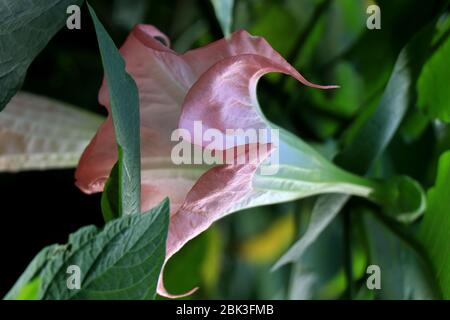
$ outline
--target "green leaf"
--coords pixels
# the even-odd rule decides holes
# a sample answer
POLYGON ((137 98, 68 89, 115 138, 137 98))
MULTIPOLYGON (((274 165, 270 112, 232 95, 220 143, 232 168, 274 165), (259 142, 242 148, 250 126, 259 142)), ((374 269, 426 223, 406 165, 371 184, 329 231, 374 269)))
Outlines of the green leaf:
MULTIPOLYGON (((30 263, 26 269, 16 282, 9 292, 8 292, 4 298, 6 300, 10 300, 17 299, 21 293, 23 288, 25 287, 35 279, 39 276, 39 274, 53 255, 54 251, 55 253, 60 246, 55 244, 50 246, 46 247, 40 251, 30 263)), ((42 278, 41 283, 42 285, 42 278)), ((38 297, 39 300, 39 294, 38 297)))
POLYGON ((296 262, 315 241, 333 220, 343 207, 349 198, 349 196, 344 194, 331 194, 319 196, 314 205, 308 227, 305 233, 299 240, 292 245, 289 249, 275 264, 272 269, 273 271, 288 263, 296 262))
POLYGON ((252 34, 263 36, 277 52, 284 56, 288 55, 294 45, 300 30, 295 18, 289 10, 283 7, 283 3, 276 3, 272 5, 266 5, 266 8, 251 27, 249 31, 252 34), (288 32, 291 36, 289 37, 285 36, 288 32))
POLYGON ((27 0, 5 0, 0 3, 0 111, 4 108, 9 101, 21 87, 25 77, 27 69, 35 58, 47 44, 50 40, 65 24, 67 17, 66 11, 68 6, 73 5, 81 5, 84 0, 57 0, 35 1, 31 2, 27 0))
MULTIPOLYGON (((126 214, 135 214, 140 213, 140 173, 140 126, 139 99, 137 86, 135 82, 125 69, 125 63, 117 48, 105 29, 97 17, 92 7, 88 4, 89 10, 94 23, 106 77, 110 98, 110 102, 116 140, 118 145, 118 170, 117 175, 118 179, 113 180, 117 186, 113 187, 109 186, 108 190, 112 190, 117 189, 118 201, 118 205, 113 206, 118 209, 118 216, 126 214)), ((107 196, 111 200, 112 196, 107 196)))
POLYGON ((440 157, 437 176, 436 183, 428 192, 427 196, 428 202, 428 207, 421 227, 419 239, 422 241, 433 264, 436 272, 437 278, 445 299, 450 299, 450 255, 449 251, 450 237, 450 217, 449 213, 450 185, 450 151, 448 151, 440 157))
POLYGON ((370 264, 379 266, 381 271, 381 290, 376 290, 376 294, 379 299, 399 299, 403 300, 416 299, 434 299, 438 298, 437 288, 427 263, 423 258, 411 244, 400 238, 390 229, 375 217, 374 213, 363 212, 363 219, 368 239, 370 254, 370 264))
MULTIPOLYGON (((329 224, 324 231, 320 233, 316 240, 311 243, 293 266, 291 274, 289 293, 289 299, 298 299, 302 300, 336 298, 345 288, 345 281, 342 271, 343 260, 342 223, 342 219, 336 219, 333 223, 329 224), (328 290, 324 290, 326 285, 328 290), (334 278, 339 280, 335 282, 334 278)), ((309 215, 313 210, 308 210, 309 215)))
POLYGON ((108 222, 117 218, 121 216, 119 214, 120 210, 118 207, 118 203, 117 199, 120 197, 118 188, 119 184, 119 180, 118 176, 119 168, 117 162, 113 167, 111 171, 110 175, 105 185, 104 190, 102 194, 101 203, 102 212, 105 222, 108 222))
POLYGON ((16 300, 38 300, 39 298, 39 288, 41 284, 41 280, 38 276, 30 282, 23 286, 20 291, 16 298, 16 300))
MULTIPOLYGON (((348 51, 344 52, 343 59, 351 61, 357 69, 359 74, 363 79, 364 83, 363 102, 363 110, 368 109, 374 110, 377 105, 380 96, 384 90, 391 74, 399 53, 407 44, 412 38, 416 34, 433 19, 436 17, 436 9, 445 5, 439 0, 431 0, 432 4, 419 1, 399 0, 397 1, 380 1, 376 3, 381 7, 382 23, 382 28, 376 32, 366 28, 365 23, 368 16, 365 12, 367 8, 368 4, 363 4, 363 12, 362 21, 359 25, 363 27, 364 31, 355 43, 348 51), (409 17, 415 15, 415 23, 409 23, 409 17), (384 63, 377 63, 374 61, 381 61, 384 63), (375 46, 378 50, 372 50, 375 46), (416 15, 417 11, 422 14, 416 15), (398 28, 399 24, 404 27, 398 28)), ((327 64, 330 68, 334 65, 334 61, 330 60, 327 64)), ((351 4, 351 6, 356 8, 358 6, 351 4)))
POLYGON ((406 111, 415 104, 416 98, 415 85, 420 67, 426 59, 431 41, 434 31, 433 25, 427 25, 401 52, 395 64, 394 69, 378 105, 374 112, 364 121, 357 131, 349 145, 345 147, 337 157, 336 162, 340 165, 358 174, 365 174, 380 156, 392 139, 405 115, 406 111))
POLYGON ((83 227, 75 233, 69 236, 69 242, 64 245, 53 245, 42 250, 36 257, 5 298, 10 299, 16 298, 24 285, 38 275, 41 279, 41 284, 39 290, 39 298, 56 300, 75 299, 151 299, 155 297, 157 284, 160 272, 165 259, 165 246, 167 235, 169 216, 169 203, 167 198, 158 206, 143 214, 125 216, 108 223, 103 230, 99 230, 94 226, 83 227), (69 289, 67 283, 69 276, 66 269, 70 266, 79 266, 81 273, 81 289, 69 289))
POLYGON ((229 36, 231 32, 231 28, 233 20, 233 10, 234 0, 211 0, 212 5, 213 5, 216 16, 219 22, 223 32, 224 36, 227 37, 229 36))
MULTIPOLYGON (((418 67, 425 58, 433 32, 432 25, 428 25, 403 49, 398 58, 392 74, 378 106, 373 113, 361 121, 362 125, 357 128, 351 143, 338 154, 335 161, 346 169, 359 174, 365 174, 371 167, 376 160, 383 152, 393 137, 405 115, 406 111, 414 101, 414 82, 417 77, 418 67)), ((311 221, 316 223, 310 225, 311 230, 306 232, 307 239, 301 238, 286 252, 274 266, 274 270, 286 264, 297 261, 306 248, 314 241, 339 212, 349 197, 342 195, 323 195, 318 198, 317 202, 321 202, 313 210, 311 221)), ((403 199, 415 200, 413 195, 423 195, 420 186, 410 179, 401 179, 395 178, 387 183, 388 189, 398 191, 392 194, 388 192, 384 197, 390 210, 395 213, 397 207, 402 207, 403 199), (408 188, 401 188, 404 183, 408 188), (390 195, 397 199, 389 199, 390 195)), ((411 215, 401 215, 400 218, 405 221, 415 218, 424 209, 421 201, 411 215)))
POLYGON ((12 172, 39 169, 72 168, 76 166, 82 153, 94 135, 96 130, 103 121, 102 117, 55 100, 24 92, 20 92, 14 96, 0 115, 0 171, 12 172))
POLYGON ((450 51, 450 36, 446 40, 441 46, 426 63, 423 68, 417 84, 418 96, 418 107, 424 111, 428 115, 433 118, 437 118, 450 123, 450 90, 448 90, 448 84, 450 81, 450 65, 449 61, 450 51))

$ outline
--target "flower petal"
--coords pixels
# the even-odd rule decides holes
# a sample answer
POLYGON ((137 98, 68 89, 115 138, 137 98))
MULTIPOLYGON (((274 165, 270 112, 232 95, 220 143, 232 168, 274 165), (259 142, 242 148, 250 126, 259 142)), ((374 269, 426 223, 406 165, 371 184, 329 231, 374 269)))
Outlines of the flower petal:
MULTIPOLYGON (((140 99, 141 121, 141 153, 143 158, 168 156, 172 145, 170 138, 172 131, 178 127, 181 111, 181 106, 188 91, 200 76, 201 84, 196 84, 191 91, 197 91, 185 105, 181 125, 189 128, 189 121, 202 119, 211 107, 198 105, 195 100, 197 96, 201 96, 201 86, 209 80, 201 80, 214 75, 208 70, 215 64, 224 59, 245 54, 254 54, 271 60, 275 64, 280 66, 288 73, 293 75, 307 85, 315 86, 308 82, 285 61, 263 38, 250 36, 246 31, 238 31, 232 34, 229 39, 221 39, 207 46, 189 51, 180 56, 158 40, 169 45, 169 40, 163 33, 153 26, 140 24, 135 27, 120 50, 126 62, 126 68, 138 85, 140 99), (188 116, 192 111, 194 116, 188 116)), ((117 158, 112 120, 109 116, 106 121, 98 130, 97 134, 83 154, 76 172, 76 184, 86 193, 100 192, 117 158)), ((105 80, 99 94, 99 102, 109 110, 109 95, 105 80)), ((238 86, 245 85, 245 81, 234 87, 229 86, 227 90, 237 90, 233 97, 243 94, 242 99, 247 99, 250 94, 238 86)), ((243 110, 242 117, 249 117, 247 124, 258 123, 258 119, 254 112, 243 110)), ((205 119, 209 128, 216 125, 211 117, 205 119)), ((216 127, 219 128, 227 127, 229 121, 216 127)), ((219 67, 215 67, 215 72, 220 74, 219 67)), ((229 117, 232 121, 236 112, 229 117)))
POLYGON ((283 65, 286 69, 290 69, 292 74, 296 73, 299 80, 306 85, 319 88, 327 88, 327 86, 320 86, 310 83, 302 76, 275 50, 271 46, 263 37, 254 36, 243 30, 238 30, 230 35, 230 37, 221 39, 203 47, 188 51, 183 55, 183 59, 191 66, 195 74, 200 75, 207 71, 211 67, 218 62, 224 59, 235 56, 250 54, 266 57, 268 59, 279 65, 283 65))
MULTIPOLYGON (((178 55, 154 38, 157 37, 168 43, 167 37, 155 28, 147 25, 137 25, 125 42, 120 51, 126 62, 126 69, 136 82, 139 90, 141 118, 141 152, 142 158, 153 157, 169 156, 172 145, 170 138, 172 131, 176 129, 180 113, 180 106, 188 89, 194 80, 189 67, 178 55)), ((112 167, 117 160, 117 150, 111 116, 108 116, 107 120, 99 129, 95 137, 83 154, 76 172, 76 184, 86 193, 102 191, 106 180, 112 167)), ((110 109, 108 88, 105 80, 99 93, 99 103, 110 109)))
POLYGON ((248 129, 268 129, 269 125, 259 106, 256 93, 257 82, 265 74, 272 72, 278 72, 290 75, 307 86, 318 88, 335 88, 335 86, 318 86, 307 81, 298 72, 272 50, 272 55, 277 58, 271 59, 265 56, 254 54, 243 54, 223 59, 205 72, 189 91, 184 101, 179 127, 190 131, 192 136, 196 135, 196 122, 201 119, 202 132, 211 129, 217 129, 224 133, 223 141, 216 140, 212 142, 202 141, 202 146, 221 150, 239 145, 250 143, 270 143, 270 135, 250 137, 244 133, 248 129), (226 129, 241 130, 245 131, 227 133, 226 129))
MULTIPOLYGON (((174 143, 170 141, 171 135, 178 126, 189 129, 192 133, 194 120, 202 120, 206 127, 222 130, 230 129, 267 128, 256 98, 256 85, 259 78, 267 72, 282 72, 293 76, 306 85, 322 88, 307 81, 261 38, 251 36, 243 31, 236 32, 228 39, 223 39, 202 48, 189 51, 183 55, 176 54, 159 40, 167 44, 169 39, 153 26, 137 25, 120 50, 126 63, 126 69, 136 82, 139 90, 141 119, 142 191, 141 210, 145 211, 168 195, 172 204, 166 258, 167 260, 188 241, 206 229, 215 221, 228 214, 244 207, 255 198, 265 198, 252 189, 252 179, 259 165, 275 146, 263 149, 268 151, 254 161, 248 153, 243 153, 249 160, 245 164, 221 165, 208 170, 203 166, 198 167, 187 176, 181 173, 182 167, 174 168, 170 155, 174 143)), ((76 173, 77 185, 87 193, 101 191, 113 165, 117 159, 117 152, 112 121, 109 115, 84 153, 76 173)), ((109 94, 105 80, 99 94, 99 102, 109 110, 109 94)), ((264 140, 252 141, 241 141, 237 144, 223 145, 219 150, 228 150, 238 145, 260 144, 265 147, 264 140)), ((161 277, 158 293, 168 296, 167 291, 163 289, 161 277)))
MULTIPOLYGON (((188 193, 181 207, 170 218, 169 231, 166 246, 166 261, 189 241, 210 227, 214 222, 235 211, 234 208, 239 207, 238 203, 246 203, 248 197, 253 196, 252 179, 260 163, 265 160, 272 151, 273 147, 269 145, 259 145, 257 150, 261 150, 256 159, 251 157, 252 146, 246 146, 245 154, 247 159, 249 159, 248 163, 240 165, 222 165, 214 167, 202 175, 188 193)), ((168 297, 181 297, 169 294, 164 288, 162 274, 158 286, 158 294, 168 297)), ((243 156, 236 152, 236 157, 243 156)), ((190 295, 191 292, 180 296, 190 295)))

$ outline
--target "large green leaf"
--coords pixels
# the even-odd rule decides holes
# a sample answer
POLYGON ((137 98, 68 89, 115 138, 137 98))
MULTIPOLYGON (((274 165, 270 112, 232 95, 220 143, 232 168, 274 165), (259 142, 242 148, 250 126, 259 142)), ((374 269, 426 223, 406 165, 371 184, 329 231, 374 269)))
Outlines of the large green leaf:
MULTIPOLYGON (((367 8, 368 4, 363 4, 363 18, 362 24, 365 30, 358 39, 355 44, 344 53, 343 58, 353 64, 358 71, 359 76, 363 78, 364 86, 363 99, 364 103, 362 109, 371 109, 370 114, 376 106, 380 97, 392 72, 394 65, 400 52, 412 38, 416 34, 433 19, 436 17, 436 11, 440 6, 444 6, 443 1, 439 0, 431 0, 427 2, 420 1, 400 0, 395 1, 385 0, 375 1, 381 10, 382 28, 376 31, 365 28, 365 22, 368 16, 365 12, 367 8), (409 23, 411 15, 415 17, 414 23, 409 23), (420 11, 420 15, 415 14, 420 11), (376 46, 377 50, 373 50, 376 46), (404 27, 399 28, 400 25, 404 27)), ((326 65, 331 68, 336 61, 332 60, 326 65)), ((356 7, 353 3, 349 5, 356 7)))
POLYGON ((425 27, 401 52, 395 64, 393 71, 379 103, 375 110, 362 124, 358 129, 351 142, 336 158, 336 162, 345 168, 359 174, 365 174, 380 156, 392 139, 398 128, 408 109, 415 104, 416 98, 415 84, 420 70, 420 67, 424 62, 429 52, 431 41, 434 31, 434 24, 430 24, 425 27))
POLYGON ((110 185, 107 190, 118 189, 112 193, 119 196, 115 197, 118 204, 114 206, 119 211, 117 215, 140 213, 140 176, 141 172, 140 167, 140 126, 139 99, 137 86, 135 82, 125 69, 125 63, 113 41, 97 17, 92 7, 88 4, 89 10, 94 23, 97 36, 104 69, 109 91, 111 109, 119 155, 117 173, 117 179, 114 179, 114 185, 110 185))
MULTIPOLYGON (((399 126, 407 110, 414 101, 415 88, 414 84, 418 73, 418 67, 424 61, 433 32, 433 25, 428 25, 403 49, 398 58, 392 74, 376 110, 362 121, 362 125, 356 129, 352 141, 345 149, 340 152, 336 158, 337 163, 348 170, 364 175, 386 148, 399 126)), ((276 269, 288 263, 297 261, 306 248, 310 245, 334 218, 348 199, 341 195, 328 195, 319 197, 317 201, 324 204, 315 206, 313 211, 311 221, 319 221, 310 225, 311 230, 306 232, 306 236, 299 239, 280 259, 273 268, 276 269)), ((405 197, 412 199, 414 194, 419 190, 414 182, 403 180, 413 193, 406 190, 405 197)))
POLYGON ((103 230, 99 230, 94 226, 87 226, 70 235, 68 243, 64 245, 53 245, 42 250, 34 259, 5 298, 10 299, 17 298, 22 289, 38 277, 40 278, 39 299, 151 299, 155 297, 157 284, 160 272, 165 259, 165 245, 167 234, 169 218, 169 201, 166 199, 158 206, 143 214, 125 216, 108 223, 103 230), (81 289, 69 289, 67 285, 68 276, 68 266, 79 266, 81 273, 81 289))
POLYGON ((32 61, 47 44, 57 31, 61 29, 65 24, 67 17, 66 11, 68 6, 73 5, 81 5, 84 0, 49 0, 43 1, 31 0, 5 0, 0 2, 0 111, 5 107, 8 102, 20 88, 24 80, 26 72, 32 61))
POLYGON ((442 45, 425 64, 417 84, 418 96, 418 107, 424 110, 430 117, 437 118, 450 123, 450 90, 448 90, 448 84, 450 81, 450 65, 449 61, 450 53, 450 35, 442 45))
POLYGON ((420 232, 420 239, 426 248, 429 256, 434 266, 439 284, 443 293, 445 299, 450 299, 450 253, 449 249, 450 243, 450 212, 449 208, 450 190, 450 151, 448 151, 440 157, 437 177, 435 186, 430 189, 427 194, 428 202, 428 206, 420 232))
MULTIPOLYGON (((336 290, 338 295, 345 287, 345 281, 339 281, 345 279, 342 272, 343 258, 343 254, 342 219, 335 219, 317 238, 304 252, 293 266, 291 273, 289 292, 289 299, 299 299, 304 300, 317 299, 336 298, 336 290), (332 290, 324 290, 326 285, 332 283, 332 290), (333 280, 336 278, 338 281, 333 280)), ((312 210, 306 206, 300 216, 300 228, 302 228, 302 220, 311 214, 312 210)))
MULTIPOLYGON (((30 263, 26 269, 13 286, 4 298, 4 299, 8 300, 15 299, 19 299, 26 288, 30 286, 32 282, 36 279, 42 279, 39 276, 40 273, 46 265, 47 262, 51 260, 52 257, 57 250, 60 246, 56 244, 46 247, 39 252, 30 263)), ((34 298, 39 298, 39 294, 34 298)), ((40 280, 40 285, 43 282, 40 280)))
POLYGON ((55 100, 24 92, 20 92, 14 96, 0 115, 0 171, 6 171, 10 172, 41 169, 72 168, 76 166, 83 151, 104 119, 96 115, 55 100))
POLYGON ((296 262, 306 250, 309 246, 313 244, 319 236, 333 220, 345 204, 349 198, 349 196, 344 194, 331 194, 319 196, 314 205, 308 227, 306 231, 300 239, 290 247, 288 251, 277 261, 272 270, 275 270, 288 263, 296 262))
POLYGON ((403 300, 416 299, 434 299, 439 297, 437 288, 429 267, 426 261, 411 244, 400 238, 389 228, 383 223, 375 217, 373 213, 366 212, 362 213, 368 240, 370 253, 370 264, 380 266, 381 276, 381 289, 375 291, 375 293, 379 299, 399 299, 403 300))

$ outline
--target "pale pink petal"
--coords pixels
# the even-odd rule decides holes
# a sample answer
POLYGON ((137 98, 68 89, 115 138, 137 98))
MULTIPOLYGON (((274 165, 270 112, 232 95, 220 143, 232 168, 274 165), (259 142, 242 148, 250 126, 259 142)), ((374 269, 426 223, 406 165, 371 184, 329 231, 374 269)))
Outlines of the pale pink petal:
MULTIPOLYGON (((201 119, 203 132, 209 129, 217 129, 225 133, 227 129, 268 129, 268 123, 261 111, 257 98, 256 87, 259 79, 265 74, 272 72, 278 72, 290 75, 307 86, 322 88, 333 88, 334 86, 323 87, 315 85, 307 81, 292 67, 285 61, 281 59, 270 59, 264 56, 253 54, 244 54, 223 59, 205 72, 189 91, 184 101, 179 127, 189 130, 194 137, 195 131, 195 122, 201 119)), ((204 140, 201 145, 211 147, 215 149, 224 149, 232 146, 250 143, 269 143, 271 140, 261 140, 261 136, 257 136, 255 141, 244 139, 244 135, 230 135, 225 136, 224 141, 217 141, 213 144, 204 140)))
POLYGON ((257 36, 253 36, 244 30, 238 30, 230 35, 230 37, 221 39, 203 47, 191 50, 187 52, 183 55, 184 60, 188 63, 197 75, 201 75, 212 66, 223 59, 239 55, 252 54, 265 57, 277 65, 281 65, 286 69, 290 70, 289 74, 295 74, 295 77, 304 84, 312 87, 321 88, 333 88, 336 86, 322 86, 311 83, 302 76, 275 50, 271 46, 264 38, 257 36))
MULTIPOLYGON (((168 38, 154 27, 145 25, 137 25, 124 43, 120 51, 126 62, 126 69, 136 82, 139 90, 141 118, 141 150, 142 158, 161 156, 169 157, 172 146, 170 139, 172 131, 177 128, 181 104, 188 89, 192 84, 194 80, 190 67, 186 65, 180 57, 153 37, 161 38, 168 43, 168 38)), ((106 121, 99 129, 96 136, 83 154, 76 172, 76 184, 85 192, 89 193, 101 191, 113 165, 117 159, 117 147, 115 142, 114 131, 111 117, 109 116, 106 121)), ((108 89, 105 80, 99 93, 99 102, 110 110, 108 89)))
POLYGON ((177 168, 171 168, 172 173, 159 172, 155 172, 159 169, 145 170, 142 171, 141 179, 141 211, 145 212, 158 205, 161 201, 167 197, 169 197, 170 203, 170 210, 173 215, 181 206, 184 202, 186 195, 204 171, 199 171, 199 175, 188 176, 181 173, 176 175, 177 168))
MULTIPOLYGON (((217 166, 209 170, 201 176, 189 192, 186 197, 182 206, 170 218, 168 237, 166 244, 166 261, 189 241, 207 229, 215 222, 231 212, 230 209, 240 202, 245 202, 248 196, 252 194, 252 179, 260 163, 266 159, 269 154, 273 151, 273 147, 269 145, 260 145, 256 148, 261 148, 262 152, 255 158, 250 154, 251 146, 247 146, 245 154, 248 159, 248 163, 241 165, 225 165, 217 166)), ((164 288, 162 275, 161 274, 158 286, 158 293, 163 296, 175 298, 191 294, 194 290, 182 295, 171 295, 164 288)), ((242 155, 235 152, 237 157, 242 155)))

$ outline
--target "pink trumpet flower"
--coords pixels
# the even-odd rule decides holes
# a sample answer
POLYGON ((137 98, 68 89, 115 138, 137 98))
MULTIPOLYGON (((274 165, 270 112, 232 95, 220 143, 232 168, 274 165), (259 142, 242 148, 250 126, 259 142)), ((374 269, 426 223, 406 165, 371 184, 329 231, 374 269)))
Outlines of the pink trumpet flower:
MULTIPOLYGON (((311 84, 275 51, 263 38, 252 36, 245 31, 237 31, 230 36, 203 47, 179 54, 170 49, 170 40, 161 32, 151 25, 138 25, 133 30, 120 50, 126 63, 126 70, 134 78, 139 90, 141 121, 141 165, 142 175, 141 208, 144 213, 168 196, 171 206, 166 261, 187 242, 208 228, 212 223, 228 214, 250 206, 249 199, 262 193, 252 187, 252 179, 259 165, 277 146, 268 141, 253 141, 260 146, 266 146, 266 152, 260 157, 244 164, 226 164, 213 166, 197 165, 175 165, 171 159, 171 151, 174 144, 170 136, 176 128, 184 129, 193 134, 195 121, 201 121, 204 129, 213 128, 225 133, 225 129, 262 129, 270 127, 259 107, 256 95, 256 85, 261 76, 270 72, 278 72, 290 75, 307 86, 318 88, 332 88, 311 84)), ((112 168, 117 160, 117 150, 111 113, 82 155, 76 173, 76 185, 87 194, 102 191, 112 168)), ((110 111, 110 105, 108 89, 105 80, 99 92, 99 102, 110 111)), ((163 296, 172 297, 164 288, 161 274, 157 292, 163 296)), ((195 148, 205 148, 207 144, 202 141, 195 148)), ((234 148, 242 143, 236 142, 226 147, 234 148)), ((224 151, 222 147, 212 146, 217 152, 224 151)))

